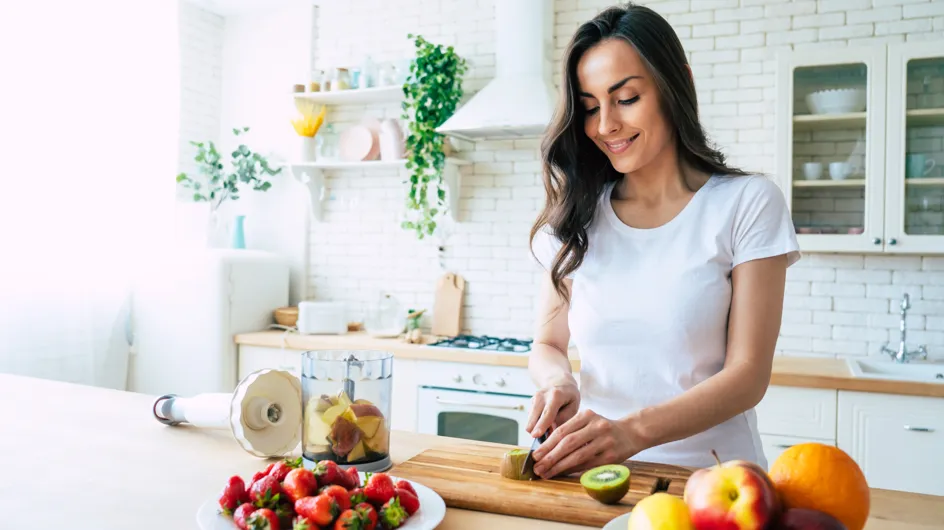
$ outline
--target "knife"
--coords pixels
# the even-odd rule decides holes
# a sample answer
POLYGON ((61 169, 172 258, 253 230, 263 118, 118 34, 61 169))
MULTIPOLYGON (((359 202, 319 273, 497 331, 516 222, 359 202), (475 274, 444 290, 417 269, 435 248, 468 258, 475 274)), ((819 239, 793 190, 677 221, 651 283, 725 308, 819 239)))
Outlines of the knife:
POLYGON ((520 471, 520 474, 524 475, 526 470, 529 465, 533 465, 533 453, 540 445, 546 441, 550 433, 550 429, 543 434, 533 440, 532 445, 530 451, 529 451, 520 471))

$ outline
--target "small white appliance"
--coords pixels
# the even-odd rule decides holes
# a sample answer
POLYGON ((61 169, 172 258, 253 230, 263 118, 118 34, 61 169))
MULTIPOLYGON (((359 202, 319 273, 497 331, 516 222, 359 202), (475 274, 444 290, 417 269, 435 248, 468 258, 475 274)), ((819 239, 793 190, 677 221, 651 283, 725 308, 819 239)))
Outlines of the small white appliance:
POLYGON ((298 316, 296 326, 300 334, 347 334, 347 321, 344 303, 339 302, 324 301, 300 301, 298 307, 298 316))
POLYGON ((234 339, 237 334, 264 330, 274 322, 273 310, 288 305, 290 269, 286 258, 270 252, 244 249, 212 249, 178 250, 165 252, 144 265, 145 270, 136 283, 132 311, 132 352, 129 361, 129 390, 153 395, 172 394, 189 396, 206 393, 233 392, 237 385, 237 346, 234 339))

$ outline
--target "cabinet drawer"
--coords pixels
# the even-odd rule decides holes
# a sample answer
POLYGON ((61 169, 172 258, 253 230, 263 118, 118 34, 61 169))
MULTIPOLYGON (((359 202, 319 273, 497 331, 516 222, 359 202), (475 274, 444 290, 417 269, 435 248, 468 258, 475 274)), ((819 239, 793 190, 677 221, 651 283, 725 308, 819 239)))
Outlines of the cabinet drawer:
POLYGON ((787 449, 797 444, 813 442, 836 446, 835 440, 829 439, 804 438, 800 437, 772 435, 761 434, 760 436, 768 467, 787 449))
POLYGON ((252 372, 262 369, 278 369, 290 372, 297 377, 301 378, 301 362, 302 352, 298 350, 286 350, 253 346, 240 346, 238 356, 238 377, 240 381, 252 372))
POLYGON ((831 440, 835 440, 836 432, 837 390, 776 386, 772 385, 768 389, 765 396, 756 408, 758 430, 762 434, 831 440))
POLYGON ((870 487, 937 495, 944 495, 944 430, 944 398, 939 398, 844 391, 840 391, 837 440, 838 446, 852 456, 862 468, 870 487))

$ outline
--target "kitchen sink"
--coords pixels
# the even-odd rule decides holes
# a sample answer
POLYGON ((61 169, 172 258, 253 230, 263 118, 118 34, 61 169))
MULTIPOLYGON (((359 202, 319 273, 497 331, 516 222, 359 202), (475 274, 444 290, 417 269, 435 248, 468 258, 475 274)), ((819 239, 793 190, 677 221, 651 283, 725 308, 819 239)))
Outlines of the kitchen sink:
POLYGON ((867 378, 888 379, 929 383, 944 384, 944 362, 911 361, 907 363, 901 364, 890 361, 847 359, 848 366, 855 377, 867 378))

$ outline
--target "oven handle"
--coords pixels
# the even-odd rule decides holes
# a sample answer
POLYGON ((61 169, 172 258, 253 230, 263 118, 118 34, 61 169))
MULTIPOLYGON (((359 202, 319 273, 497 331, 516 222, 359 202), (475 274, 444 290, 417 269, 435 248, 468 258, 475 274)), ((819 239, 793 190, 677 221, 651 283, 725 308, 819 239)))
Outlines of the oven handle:
POLYGON ((522 405, 513 406, 509 405, 501 405, 479 404, 468 402, 448 400, 441 399, 437 395, 436 400, 437 404, 463 406, 487 408, 505 410, 511 410, 524 411, 525 407, 522 405))

